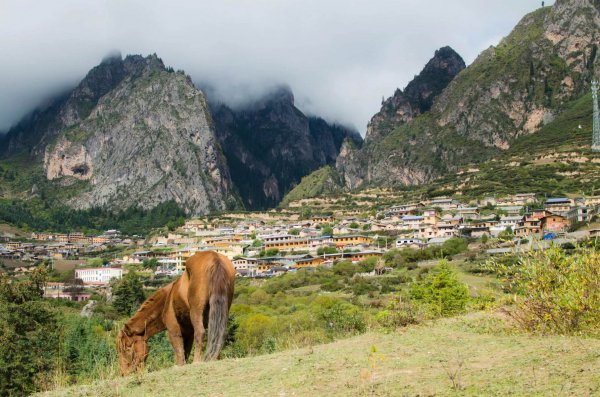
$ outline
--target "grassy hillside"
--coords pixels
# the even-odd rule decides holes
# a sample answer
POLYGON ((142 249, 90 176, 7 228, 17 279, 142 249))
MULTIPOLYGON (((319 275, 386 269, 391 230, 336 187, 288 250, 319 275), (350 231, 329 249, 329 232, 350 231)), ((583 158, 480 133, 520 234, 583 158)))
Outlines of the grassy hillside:
POLYGON ((306 197, 315 197, 326 194, 335 194, 343 191, 341 178, 335 169, 330 166, 325 166, 302 178, 301 182, 285 196, 281 203, 282 207, 292 201, 299 200, 306 197))
POLYGON ((585 396, 600 395, 600 340, 571 337, 539 337, 519 334, 511 330, 502 315, 483 312, 407 328, 392 333, 369 332, 360 336, 324 345, 249 358, 225 360, 148 373, 138 377, 111 380, 91 385, 59 390, 43 395, 50 396, 175 396, 194 395, 227 396, 235 395, 272 396, 377 395, 381 396, 424 395, 444 396, 449 395, 469 396, 476 395, 550 396, 563 395, 585 396))
POLYGON ((545 126, 537 133, 520 137, 505 153, 491 161, 472 165, 456 174, 452 174, 431 183, 428 189, 445 191, 449 194, 461 194, 468 197, 479 197, 490 194, 507 194, 525 191, 551 195, 584 194, 596 194, 600 187, 600 154, 591 152, 592 120, 592 112, 591 93, 571 102, 555 120, 545 126))

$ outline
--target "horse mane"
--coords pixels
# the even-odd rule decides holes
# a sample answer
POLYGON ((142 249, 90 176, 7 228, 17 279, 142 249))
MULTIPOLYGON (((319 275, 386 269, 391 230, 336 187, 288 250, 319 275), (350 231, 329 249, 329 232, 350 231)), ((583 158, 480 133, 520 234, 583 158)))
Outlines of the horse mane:
POLYGON ((173 283, 171 283, 157 291, 146 300, 142 304, 130 320, 127 321, 124 326, 124 332, 129 336, 146 334, 147 327, 149 327, 155 320, 160 318, 166 299, 173 283))

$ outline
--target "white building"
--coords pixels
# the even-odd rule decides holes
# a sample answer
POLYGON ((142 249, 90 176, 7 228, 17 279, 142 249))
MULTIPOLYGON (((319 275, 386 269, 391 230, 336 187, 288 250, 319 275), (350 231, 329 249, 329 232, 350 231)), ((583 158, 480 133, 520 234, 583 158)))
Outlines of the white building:
POLYGON ((120 279, 123 274, 123 270, 120 268, 103 267, 101 268, 89 268, 75 269, 75 278, 81 279, 85 284, 100 285, 105 285, 109 283, 112 278, 120 279))

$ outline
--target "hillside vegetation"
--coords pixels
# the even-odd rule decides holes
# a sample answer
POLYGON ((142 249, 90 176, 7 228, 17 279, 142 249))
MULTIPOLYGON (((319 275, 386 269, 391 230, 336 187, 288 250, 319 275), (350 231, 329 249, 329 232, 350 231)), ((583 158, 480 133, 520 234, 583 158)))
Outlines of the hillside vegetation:
POLYGON ((600 340, 571 337, 534 337, 512 332, 500 315, 486 313, 479 313, 416 326, 390 333, 373 332, 328 344, 255 357, 226 360, 163 370, 134 377, 117 379, 43 394, 47 396, 179 396, 187 395, 210 396, 246 395, 251 396, 279 395, 284 396, 326 395, 337 396, 360 395, 398 396, 405 395, 511 395, 515 396, 596 395, 600 392, 600 374, 596 371, 600 364, 600 340))

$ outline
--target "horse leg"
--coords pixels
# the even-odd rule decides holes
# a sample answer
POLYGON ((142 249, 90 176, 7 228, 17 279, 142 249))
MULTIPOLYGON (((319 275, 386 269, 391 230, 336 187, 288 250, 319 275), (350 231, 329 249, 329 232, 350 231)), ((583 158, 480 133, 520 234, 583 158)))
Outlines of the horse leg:
POLYGON ((174 350, 175 356, 176 365, 181 366, 185 365, 185 360, 184 341, 182 335, 169 332, 168 334, 169 338, 174 350))
POLYGON ((184 339, 184 346, 185 362, 187 362, 191 352, 194 340, 194 339, 193 335, 185 335, 183 339, 184 339))
POLYGON ((202 349, 206 330, 204 324, 204 320, 205 302, 199 302, 198 306, 193 307, 190 314, 192 323, 194 330, 194 340, 196 344, 193 362, 196 363, 201 361, 202 349))
POLYGON ((183 334, 181 331, 181 326, 175 317, 174 313, 168 313, 165 319, 165 325, 167 329, 167 335, 175 353, 175 365, 181 365, 185 364, 185 350, 183 342, 183 334))

